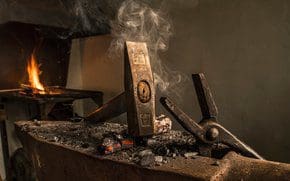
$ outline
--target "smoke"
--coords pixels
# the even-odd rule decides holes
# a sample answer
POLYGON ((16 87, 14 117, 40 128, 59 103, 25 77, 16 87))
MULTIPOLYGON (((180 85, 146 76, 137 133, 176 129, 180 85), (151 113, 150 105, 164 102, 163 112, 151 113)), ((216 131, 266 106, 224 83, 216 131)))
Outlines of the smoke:
POLYGON ((83 30, 88 31, 92 29, 92 26, 89 20, 89 12, 90 12, 88 7, 88 3, 85 1, 76 1, 74 6, 74 10, 76 15, 79 19, 79 21, 81 23, 77 23, 83 25, 81 26, 83 30))
POLYGON ((58 36, 62 39, 68 38, 76 32, 79 36, 83 35, 88 36, 99 34, 109 33, 110 29, 108 22, 112 18, 111 12, 114 12, 120 4, 119 0, 108 0, 104 1, 88 0, 82 0, 70 1, 66 3, 62 0, 58 0, 60 6, 69 14, 71 22, 64 22, 64 24, 70 24, 70 31, 66 34, 58 36))
POLYGON ((121 5, 117 13, 116 19, 111 22, 111 33, 114 39, 112 41, 108 52, 111 59, 119 59, 123 58, 124 44, 126 40, 133 41, 137 41, 146 42, 149 53, 151 65, 153 72, 155 87, 162 93, 169 95, 173 95, 179 99, 182 92, 180 84, 186 81, 187 77, 181 73, 177 71, 170 70, 161 60, 159 56, 159 52, 164 52, 168 49, 170 37, 174 34, 172 28, 170 21, 166 18, 166 14, 160 9, 155 10, 153 9, 143 2, 139 1, 131 0, 125 0, 121 5))

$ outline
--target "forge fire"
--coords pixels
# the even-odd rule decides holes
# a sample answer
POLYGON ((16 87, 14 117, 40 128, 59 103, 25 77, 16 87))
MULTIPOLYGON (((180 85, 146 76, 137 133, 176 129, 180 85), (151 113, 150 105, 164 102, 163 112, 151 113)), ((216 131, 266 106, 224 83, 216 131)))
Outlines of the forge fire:
POLYGON ((247 1, 187 0, 178 1, 118 0, 101 1, 97 0, 45 0, 41 1, 1 0, 0 5, 0 72, 1 76, 0 87, 0 180, 14 181, 87 180, 260 180, 289 180, 290 176, 289 105, 290 88, 289 57, 289 12, 290 2, 280 2, 273 0, 262 2, 258 0, 247 1))
MULTIPOLYGON (((39 76, 41 73, 40 68, 39 70, 40 65, 38 65, 36 58, 34 54, 33 53, 30 57, 30 60, 28 60, 27 71, 29 79, 30 86, 36 90, 39 90, 39 93, 44 93, 44 87, 40 81, 39 76)), ((35 91, 34 93, 36 93, 35 91)))

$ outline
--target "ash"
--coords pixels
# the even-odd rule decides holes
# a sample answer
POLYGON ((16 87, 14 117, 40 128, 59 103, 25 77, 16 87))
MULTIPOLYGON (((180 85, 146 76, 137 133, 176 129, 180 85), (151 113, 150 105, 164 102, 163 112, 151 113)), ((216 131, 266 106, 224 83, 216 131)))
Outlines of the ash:
POLYGON ((112 134, 116 137, 124 137, 129 138, 127 134, 127 126, 125 125, 114 123, 103 123, 94 125, 83 122, 53 121, 26 121, 22 126, 22 131, 28 132, 28 133, 37 138, 50 142, 54 144, 63 145, 68 148, 86 153, 95 156, 107 158, 112 160, 136 164, 146 167, 153 166, 158 166, 165 164, 178 157, 184 157, 190 159, 194 159, 197 154, 196 139, 188 133, 183 131, 171 130, 169 132, 153 136, 153 137, 136 140, 134 140, 134 145, 126 148, 117 149, 108 154, 100 153, 99 149, 105 139, 113 139, 112 134))

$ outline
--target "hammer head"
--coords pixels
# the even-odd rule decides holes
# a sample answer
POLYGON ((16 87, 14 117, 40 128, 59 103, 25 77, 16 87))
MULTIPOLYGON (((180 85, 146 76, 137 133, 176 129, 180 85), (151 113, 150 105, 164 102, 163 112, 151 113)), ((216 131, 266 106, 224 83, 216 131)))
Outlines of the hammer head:
POLYGON ((130 135, 137 136, 146 136, 154 134, 155 106, 155 92, 152 71, 151 69, 148 51, 146 43, 142 42, 133 42, 127 41, 125 44, 125 51, 124 55, 125 61, 125 79, 124 81, 125 85, 125 89, 127 110, 128 130, 130 135))

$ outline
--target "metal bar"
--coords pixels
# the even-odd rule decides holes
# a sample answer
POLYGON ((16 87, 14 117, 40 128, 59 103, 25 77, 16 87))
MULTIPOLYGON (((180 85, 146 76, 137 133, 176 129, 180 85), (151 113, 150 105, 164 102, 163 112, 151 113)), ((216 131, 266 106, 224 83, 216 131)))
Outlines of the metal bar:
POLYGON ((0 94, 5 93, 9 93, 18 92, 24 89, 18 88, 16 89, 6 89, 0 90, 0 94))
POLYGON ((199 73, 201 74, 193 74, 192 77, 196 92, 201 110, 203 117, 203 119, 209 119, 207 118, 217 117, 218 113, 218 111, 217 107, 213 98, 208 84, 204 75, 205 74, 199 73))
POLYGON ((7 137, 6 124, 5 120, 7 120, 5 110, 3 105, 3 109, 1 106, 0 111, 0 130, 1 138, 2 152, 3 156, 4 164, 6 179, 8 178, 9 174, 9 157, 10 159, 9 152, 8 140, 7 137))
POLYGON ((92 123, 103 122, 108 120, 114 117, 118 116, 123 113, 127 111, 126 104, 126 96, 124 91, 123 93, 114 98, 93 112, 88 115, 85 119, 85 120, 90 122, 92 123))

